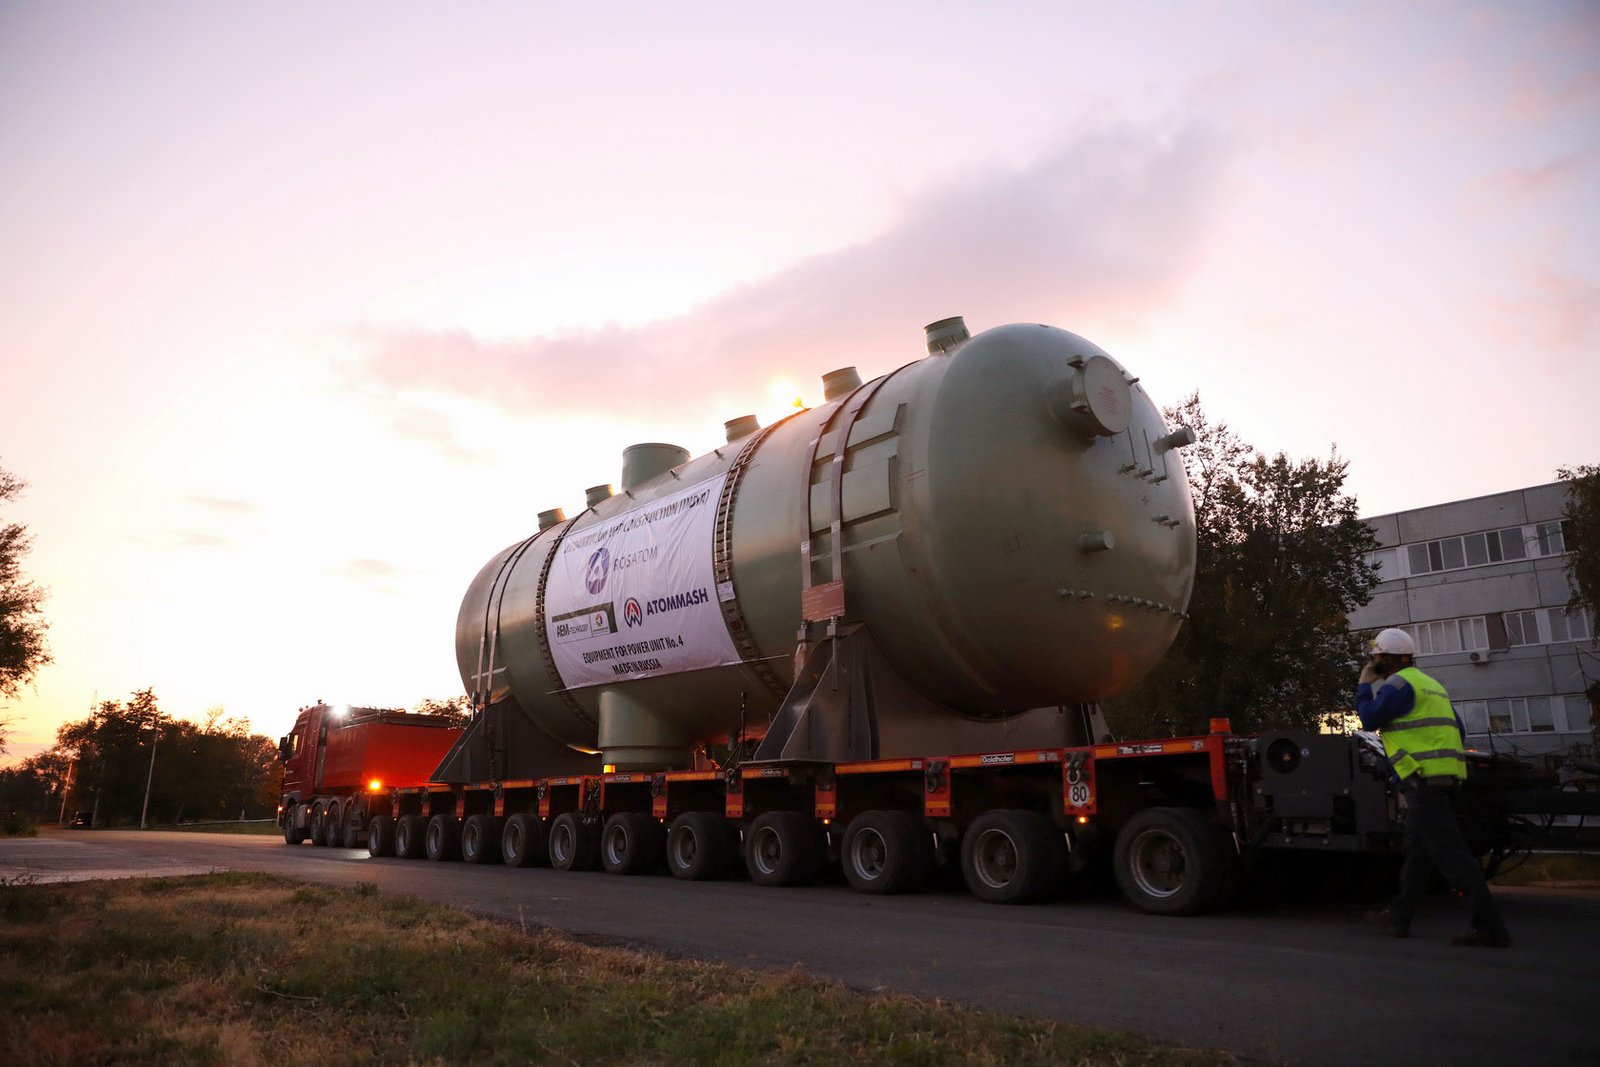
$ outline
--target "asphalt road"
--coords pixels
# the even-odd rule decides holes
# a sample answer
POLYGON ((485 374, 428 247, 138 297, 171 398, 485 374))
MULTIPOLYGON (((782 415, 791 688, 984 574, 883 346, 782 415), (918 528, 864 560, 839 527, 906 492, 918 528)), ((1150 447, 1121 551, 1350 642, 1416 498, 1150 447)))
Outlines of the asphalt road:
POLYGON ((362 881, 503 920, 553 926, 592 941, 647 946, 664 952, 766 968, 800 967, 858 989, 933 994, 982 1008, 1133 1031, 1174 1044, 1231 1050, 1254 1060, 1300 1064, 1600 1064, 1600 893, 1529 888, 1498 891, 1517 945, 1507 951, 1454 948, 1448 937, 1466 927, 1466 912, 1446 901, 1420 915, 1409 941, 1388 939, 1366 925, 1356 910, 1325 906, 1183 918, 1143 916, 1110 899, 1024 907, 987 906, 954 889, 886 899, 857 895, 841 885, 772 890, 742 882, 710 883, 369 858, 364 851, 287 846, 272 836, 70 831, 29 839, 0 839, 0 879, 28 873, 39 879, 175 874, 224 869, 265 871, 340 886, 362 881))

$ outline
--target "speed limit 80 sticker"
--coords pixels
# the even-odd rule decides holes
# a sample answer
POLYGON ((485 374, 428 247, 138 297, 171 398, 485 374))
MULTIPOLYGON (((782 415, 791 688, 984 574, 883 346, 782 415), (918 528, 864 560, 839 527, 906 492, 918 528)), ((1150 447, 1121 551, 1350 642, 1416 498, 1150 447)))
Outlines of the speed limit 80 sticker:
POLYGON ((1063 762, 1063 796, 1065 809, 1071 814, 1093 814, 1096 810, 1096 798, 1094 784, 1093 764, 1086 753, 1075 753, 1063 762))

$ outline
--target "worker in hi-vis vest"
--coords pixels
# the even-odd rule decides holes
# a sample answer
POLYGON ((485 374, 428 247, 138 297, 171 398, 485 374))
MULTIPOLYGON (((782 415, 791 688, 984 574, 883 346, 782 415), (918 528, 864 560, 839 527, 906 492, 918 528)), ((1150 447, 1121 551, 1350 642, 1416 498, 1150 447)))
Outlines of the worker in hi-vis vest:
POLYGON ((1427 891, 1435 868, 1472 903, 1472 930, 1452 940, 1453 945, 1509 948, 1511 940, 1481 871, 1460 830, 1453 801, 1455 791, 1466 778, 1465 731, 1442 684, 1414 667, 1415 643, 1406 631, 1392 628, 1381 631, 1372 642, 1371 656, 1360 675, 1355 705, 1363 728, 1378 731, 1399 784, 1405 809, 1406 848, 1398 895, 1377 917, 1381 928, 1392 937, 1408 937, 1416 906, 1427 891))

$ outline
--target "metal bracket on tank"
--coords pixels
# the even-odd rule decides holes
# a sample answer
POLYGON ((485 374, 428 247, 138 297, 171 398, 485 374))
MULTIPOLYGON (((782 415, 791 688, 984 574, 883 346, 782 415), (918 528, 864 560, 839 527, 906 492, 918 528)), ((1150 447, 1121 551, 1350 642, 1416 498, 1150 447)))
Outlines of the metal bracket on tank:
POLYGON ((845 635, 833 637, 811 649, 751 762, 800 760, 845 761, 874 759, 878 750, 878 713, 873 673, 890 668, 863 626, 845 635))

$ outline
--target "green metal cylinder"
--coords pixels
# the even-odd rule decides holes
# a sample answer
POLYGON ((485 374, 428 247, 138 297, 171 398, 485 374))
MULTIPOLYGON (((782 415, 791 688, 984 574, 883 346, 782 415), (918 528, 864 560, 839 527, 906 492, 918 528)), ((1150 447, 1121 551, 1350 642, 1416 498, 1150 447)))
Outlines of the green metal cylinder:
MULTIPOLYGON (((868 627, 885 656, 918 692, 956 717, 997 718, 1039 706, 1103 700, 1131 686, 1163 656, 1182 621, 1193 579, 1195 536, 1187 479, 1159 409, 1125 370, 1094 344, 1064 330, 1032 324, 1005 325, 968 338, 960 320, 943 320, 928 331, 929 355, 761 431, 741 433, 722 448, 637 481, 626 471, 621 492, 495 556, 470 585, 457 623, 457 656, 465 687, 484 703, 512 696, 553 738, 578 748, 604 748, 609 763, 658 766, 689 748, 768 721, 794 677, 796 646, 823 638, 828 622, 803 623, 802 615, 868 627), (716 610, 726 631, 684 669, 629 633, 661 633, 662 618, 716 610), (663 596, 609 600, 624 576, 631 581, 686 554, 695 557, 701 577, 680 581, 663 596), (678 537, 691 529, 709 532, 710 544, 678 537), (574 659, 580 647, 585 657, 615 651, 603 664, 574 659), (575 603, 591 615, 557 618, 575 603)), ((678 456, 653 445, 642 454, 655 463, 678 456)), ((930 721, 924 742, 936 745, 940 723, 930 721)))

